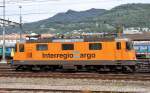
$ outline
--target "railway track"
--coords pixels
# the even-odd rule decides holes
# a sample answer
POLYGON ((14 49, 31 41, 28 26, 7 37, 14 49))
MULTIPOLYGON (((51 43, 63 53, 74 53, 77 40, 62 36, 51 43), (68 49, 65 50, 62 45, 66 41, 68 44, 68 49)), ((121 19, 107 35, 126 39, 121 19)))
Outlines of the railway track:
POLYGON ((66 89, 62 90, 50 89, 25 89, 11 88, 0 88, 0 92, 4 93, 13 92, 18 93, 23 92, 27 93, 25 92, 39 93, 46 93, 44 92, 49 93, 135 93, 133 92, 117 92, 113 91, 115 92, 109 91, 97 91, 83 90, 64 90, 66 89))
MULTIPOLYGON (((37 72, 25 71, 27 72, 20 71, 16 71, 13 69, 8 65, 1 65, 0 63, 0 77, 17 78, 48 78, 52 78, 57 79, 55 78, 62 79, 83 79, 90 80, 88 79, 101 80, 117 80, 134 81, 150 81, 150 74, 148 73, 143 74, 138 73, 122 74, 116 74, 112 73, 104 74, 95 73, 79 72, 71 72, 67 73, 61 72, 37 72)), ((50 88, 52 89, 46 88, 41 89, 30 87, 26 87, 21 88, 17 87, 6 87, 6 89, 5 86, 0 88, 0 93, 22 93, 22 92, 26 93, 30 92, 35 93, 135 93, 133 92, 128 92, 104 91, 84 91, 79 89, 71 90, 67 89, 69 90, 63 88, 63 89, 60 88, 56 89, 50 88)))
POLYGON ((111 74, 106 74, 108 75, 104 74, 89 74, 91 73, 87 74, 82 73, 84 74, 77 74, 73 73, 75 74, 67 73, 69 74, 65 74, 61 73, 63 74, 55 73, 35 73, 37 74, 33 73, 6 73, 4 74, 0 74, 0 77, 13 77, 26 78, 24 77, 29 78, 58 78, 73 79, 95 79, 110 80, 125 80, 140 81, 150 81, 150 75, 128 75, 124 74, 126 75, 111 74))
POLYGON ((18 78, 17 77, 23 78, 27 77, 25 78, 59 78, 74 79, 95 79, 110 80, 125 80, 140 81, 150 81, 150 76, 147 72, 147 75, 146 73, 142 74, 137 73, 131 74, 133 73, 129 74, 111 74, 113 73, 106 74, 92 73, 82 72, 72 73, 52 72, 30 72, 16 71, 9 66, 9 65, 4 64, 2 65, 1 63, 0 68, 0 77, 14 77, 18 78))
POLYGON ((14 92, 12 91, 18 92, 18 93, 23 91, 26 92, 32 92, 39 93, 37 92, 42 93, 40 92, 44 93, 42 92, 53 93, 100 93, 100 91, 89 91, 75 90, 62 90, 48 89, 24 89, 10 88, 2 88, 1 87, 0 92, 6 93, 4 92, 14 92))

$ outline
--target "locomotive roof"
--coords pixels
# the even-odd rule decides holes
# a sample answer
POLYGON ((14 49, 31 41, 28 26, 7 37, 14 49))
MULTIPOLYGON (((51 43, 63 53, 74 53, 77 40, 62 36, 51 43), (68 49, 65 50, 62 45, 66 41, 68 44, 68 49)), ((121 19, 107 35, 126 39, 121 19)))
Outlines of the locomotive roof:
POLYGON ((117 41, 115 40, 119 41, 117 40, 123 40, 123 39, 109 38, 98 38, 92 37, 88 38, 84 37, 86 38, 46 38, 35 40, 28 40, 25 42, 30 43, 44 43, 57 42, 102 42, 113 41, 117 41))

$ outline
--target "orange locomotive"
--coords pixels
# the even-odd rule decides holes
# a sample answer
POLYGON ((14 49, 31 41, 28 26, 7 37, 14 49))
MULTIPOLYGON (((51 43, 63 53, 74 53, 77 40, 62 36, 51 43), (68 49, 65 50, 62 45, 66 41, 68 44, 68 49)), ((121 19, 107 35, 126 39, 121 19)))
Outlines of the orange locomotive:
POLYGON ((81 70, 84 69, 88 70, 107 71, 118 71, 116 70, 123 71, 134 71, 136 62, 135 51, 133 50, 132 43, 129 39, 105 38, 75 38, 77 39, 69 38, 67 39, 63 38, 51 39, 53 38, 49 39, 29 40, 23 43, 17 43, 15 48, 16 51, 12 62, 11 63, 17 70, 22 69, 46 69, 48 70, 65 69, 81 70))

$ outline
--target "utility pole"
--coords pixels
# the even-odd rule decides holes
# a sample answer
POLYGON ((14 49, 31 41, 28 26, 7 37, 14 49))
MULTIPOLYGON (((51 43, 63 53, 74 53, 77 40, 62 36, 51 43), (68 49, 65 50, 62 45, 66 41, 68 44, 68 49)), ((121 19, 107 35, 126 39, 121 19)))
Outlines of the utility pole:
POLYGON ((3 0, 3 53, 1 63, 7 63, 5 57, 5 29, 6 31, 5 22, 5 8, 6 8, 5 4, 5 0, 3 0))
POLYGON ((22 6, 21 5, 19 6, 20 10, 20 43, 22 40, 22 34, 23 30, 22 23, 22 13, 21 12, 22 6))
POLYGON ((116 28, 117 37, 120 38, 122 38, 123 30, 123 25, 118 25, 116 28))

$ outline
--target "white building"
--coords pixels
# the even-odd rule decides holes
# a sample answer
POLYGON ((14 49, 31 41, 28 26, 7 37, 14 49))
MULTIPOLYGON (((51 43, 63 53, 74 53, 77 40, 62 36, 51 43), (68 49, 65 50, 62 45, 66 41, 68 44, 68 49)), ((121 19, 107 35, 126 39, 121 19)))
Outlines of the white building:
POLYGON ((124 34, 142 34, 141 30, 140 29, 132 28, 125 28, 123 31, 124 34))

